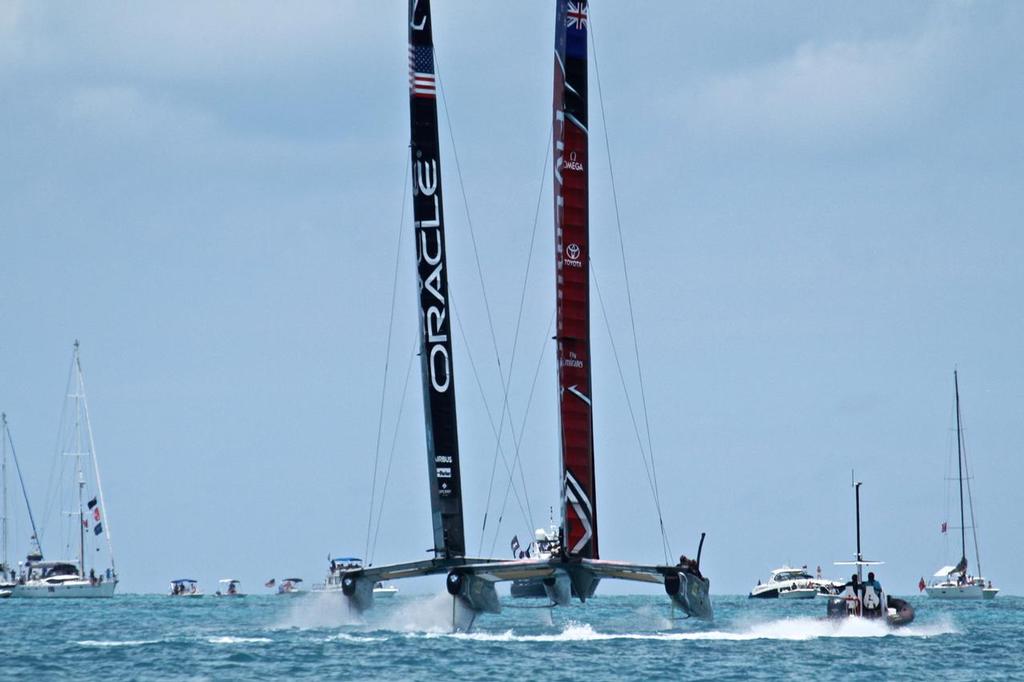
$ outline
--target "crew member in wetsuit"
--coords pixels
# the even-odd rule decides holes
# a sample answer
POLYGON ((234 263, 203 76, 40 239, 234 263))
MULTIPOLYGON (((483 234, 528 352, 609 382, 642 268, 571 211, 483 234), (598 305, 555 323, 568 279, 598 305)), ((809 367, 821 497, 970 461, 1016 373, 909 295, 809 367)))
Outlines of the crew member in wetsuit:
POLYGON ((864 584, 866 586, 870 586, 878 598, 878 606, 874 608, 865 608, 865 615, 871 615, 876 616, 881 615, 884 604, 884 599, 882 589, 880 583, 877 581, 873 572, 869 572, 867 580, 864 584))

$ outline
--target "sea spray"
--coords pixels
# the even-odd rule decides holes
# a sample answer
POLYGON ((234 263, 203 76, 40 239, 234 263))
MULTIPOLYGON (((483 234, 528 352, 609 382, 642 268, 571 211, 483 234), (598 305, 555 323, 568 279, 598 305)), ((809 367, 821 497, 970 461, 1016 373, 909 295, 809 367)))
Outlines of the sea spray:
POLYGON ((336 628, 363 624, 363 617, 351 607, 345 597, 340 593, 314 592, 296 597, 290 597, 288 607, 282 620, 276 624, 275 629, 282 628, 314 629, 323 628, 336 628))

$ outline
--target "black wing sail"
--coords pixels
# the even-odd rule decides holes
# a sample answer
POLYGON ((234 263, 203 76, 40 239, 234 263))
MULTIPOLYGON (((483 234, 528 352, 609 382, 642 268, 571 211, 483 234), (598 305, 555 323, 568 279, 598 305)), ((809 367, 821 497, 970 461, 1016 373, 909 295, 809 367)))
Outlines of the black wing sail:
POLYGON ((435 66, 429 0, 409 0, 409 56, 412 188, 420 306, 421 354, 428 461, 435 556, 448 558, 464 556, 465 550, 450 323, 450 314, 439 151, 435 66))

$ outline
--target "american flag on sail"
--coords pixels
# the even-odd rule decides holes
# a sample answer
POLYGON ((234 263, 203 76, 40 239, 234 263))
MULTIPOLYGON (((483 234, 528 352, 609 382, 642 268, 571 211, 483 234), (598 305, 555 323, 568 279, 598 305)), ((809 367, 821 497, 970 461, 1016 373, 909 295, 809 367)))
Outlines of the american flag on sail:
POLYGON ((569 2, 566 17, 566 24, 568 28, 579 30, 586 28, 587 22, 587 9, 584 1, 579 2, 569 2))
POLYGON ((434 99, 436 98, 436 87, 434 71, 433 48, 429 46, 409 45, 409 76, 410 90, 413 96, 434 99))

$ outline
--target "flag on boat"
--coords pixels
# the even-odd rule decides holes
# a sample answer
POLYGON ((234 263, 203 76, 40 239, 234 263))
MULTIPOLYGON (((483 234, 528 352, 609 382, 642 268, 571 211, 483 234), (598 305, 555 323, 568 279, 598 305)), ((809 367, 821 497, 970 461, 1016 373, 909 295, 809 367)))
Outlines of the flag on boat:
POLYGON ((102 524, 97 522, 94 526, 93 530, 95 535, 99 536, 102 532, 102 524))
POLYGON ((87 507, 91 510, 95 507, 97 506, 97 499, 98 498, 94 497, 87 503, 87 507))
POLYGON ((512 554, 514 558, 518 556, 520 552, 520 543, 517 535, 514 535, 511 541, 511 546, 512 554))
POLYGON ((274 587, 276 584, 276 579, 272 578, 265 582, 265 587, 270 588, 274 587))
POLYGON ((922 576, 918 584, 919 590, 920 591, 924 591, 926 587, 926 583, 923 577, 922 576))
POLYGON ((940 527, 941 529, 941 533, 945 534, 948 530, 948 526, 947 522, 942 522, 940 527))

